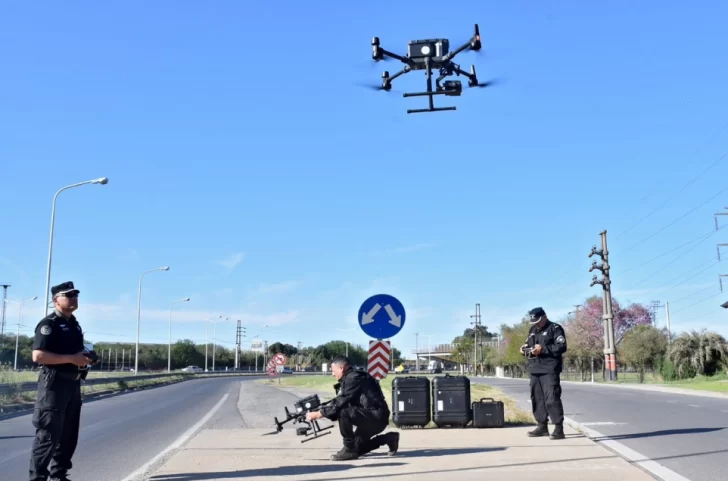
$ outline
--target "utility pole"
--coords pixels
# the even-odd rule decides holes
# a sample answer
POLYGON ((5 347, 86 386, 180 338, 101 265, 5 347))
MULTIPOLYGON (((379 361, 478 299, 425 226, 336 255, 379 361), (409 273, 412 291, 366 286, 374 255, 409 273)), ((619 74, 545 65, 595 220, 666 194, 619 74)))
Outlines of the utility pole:
POLYGON ((665 305, 666 311, 666 326, 667 330, 668 344, 671 344, 671 334, 670 321, 669 306, 669 302, 666 301, 665 305))
POLYGON ((474 356, 473 360, 474 374, 477 375, 477 369, 478 351, 477 347, 478 337, 478 328, 479 330, 481 316, 480 315, 480 304, 476 302, 475 307, 475 314, 470 316, 476 320, 471 324, 475 326, 474 329, 474 356))
POLYGON ((296 366, 297 370, 301 369, 302 361, 301 346, 302 348, 302 341, 298 341, 297 344, 297 359, 296 366))
POLYGON ((235 369, 237 370, 239 368, 240 350, 241 352, 242 337, 244 337, 244 329, 241 324, 242 320, 237 320, 236 338, 235 357, 235 369))
POLYGON ((7 289, 11 286, 7 284, 2 284, 3 289, 2 312, 2 317, 0 323, 0 347, 4 347, 4 330, 6 323, 6 316, 7 294, 7 289))
POLYGON ((415 351, 416 361, 416 370, 419 371, 419 360, 418 343, 418 339, 419 333, 415 333, 416 339, 416 347, 415 351))
POLYGON ((657 320, 658 310, 662 307, 663 307, 658 300, 652 300, 651 303, 652 319, 652 323, 654 327, 657 327, 657 320))
POLYGON ((605 365, 609 380, 613 381, 617 381, 617 365, 614 332, 611 289, 610 268, 608 259, 607 236, 607 231, 603 230, 600 234, 601 240, 601 248, 599 251, 594 245, 588 257, 590 258, 595 255, 599 255, 602 260, 602 264, 598 265, 594 260, 588 272, 591 272, 596 269, 601 271, 603 274, 602 280, 598 280, 595 274, 589 287, 599 284, 603 286, 603 308, 604 330, 604 343, 605 365))

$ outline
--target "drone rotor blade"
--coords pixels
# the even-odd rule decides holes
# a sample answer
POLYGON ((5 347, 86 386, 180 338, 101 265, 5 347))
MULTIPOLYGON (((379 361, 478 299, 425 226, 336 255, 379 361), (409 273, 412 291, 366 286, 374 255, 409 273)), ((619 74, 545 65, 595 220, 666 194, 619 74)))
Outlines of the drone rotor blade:
POLYGON ((381 84, 367 83, 356 83, 357 86, 376 91, 392 92, 392 90, 387 90, 383 88, 381 84))

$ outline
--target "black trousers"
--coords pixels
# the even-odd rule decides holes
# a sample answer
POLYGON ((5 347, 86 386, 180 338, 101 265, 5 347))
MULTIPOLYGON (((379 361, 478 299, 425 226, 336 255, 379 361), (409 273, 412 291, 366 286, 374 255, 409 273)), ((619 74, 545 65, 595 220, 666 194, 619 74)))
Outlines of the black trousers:
POLYGON ((49 475, 54 479, 65 479, 68 472, 72 467, 72 458, 76 450, 79 432, 80 416, 82 403, 80 381, 67 379, 42 371, 39 379, 37 397, 34 408, 32 423, 36 430, 36 434, 32 446, 29 474, 30 481, 46 481, 49 475), (53 465, 50 471, 48 467, 52 459, 53 465))
POLYGON ((381 435, 388 425, 389 417, 390 412, 384 411, 366 410, 359 407, 350 406, 345 408, 339 413, 338 420, 340 432, 343 438, 344 447, 361 455, 368 453, 386 444, 386 435, 381 435))
POLYGON ((530 390, 533 414, 536 420, 540 424, 547 424, 548 417, 553 424, 562 424, 564 417, 563 407, 561 399, 560 373, 548 373, 546 374, 530 374, 530 390))

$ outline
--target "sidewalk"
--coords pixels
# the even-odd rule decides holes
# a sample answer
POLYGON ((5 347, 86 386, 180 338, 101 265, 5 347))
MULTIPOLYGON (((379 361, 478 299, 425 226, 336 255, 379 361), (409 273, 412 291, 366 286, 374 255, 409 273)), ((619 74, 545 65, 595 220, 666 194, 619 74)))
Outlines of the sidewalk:
MULTIPOLYGON (((386 456, 386 446, 355 461, 339 462, 330 461, 328 457, 342 447, 338 427, 335 423, 330 435, 301 444, 301 437, 295 436, 295 426, 286 425, 283 432, 274 435, 275 429, 202 430, 153 474, 144 479, 158 481, 236 480, 254 481, 291 480, 325 481, 344 480, 375 480, 390 477, 403 481, 465 481, 535 479, 542 481, 654 481, 653 477, 565 425, 566 440, 553 441, 548 438, 528 438, 525 433, 534 427, 510 427, 499 429, 434 429, 400 430, 400 451, 393 457, 386 456)), ((332 424, 323 420, 322 427, 332 424)))

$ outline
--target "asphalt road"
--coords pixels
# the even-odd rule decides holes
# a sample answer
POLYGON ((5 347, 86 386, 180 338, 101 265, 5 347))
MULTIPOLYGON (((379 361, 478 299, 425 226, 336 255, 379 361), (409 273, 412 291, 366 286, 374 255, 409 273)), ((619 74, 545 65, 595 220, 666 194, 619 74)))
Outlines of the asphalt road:
MULTIPOLYGON (((562 383, 562 398, 566 416, 660 464, 692 481, 716 481, 725 480, 728 467, 728 399, 723 399, 622 388, 562 383)), ((471 378, 472 383, 485 383, 497 387, 518 401, 521 406, 530 411, 529 383, 523 380, 483 378, 471 378)))
MULTIPOLYGON (((176 384, 87 402, 83 407, 81 430, 78 448, 73 460, 74 466, 70 477, 75 481, 120 481, 156 456, 202 419, 227 394, 227 398, 205 424, 206 428, 228 428, 243 427, 243 421, 237 406, 241 385, 251 383, 254 379, 224 377, 219 378, 191 380, 176 384)), ((34 432, 29 414, 0 421, 0 478, 10 480, 28 480, 29 454, 34 432)))

